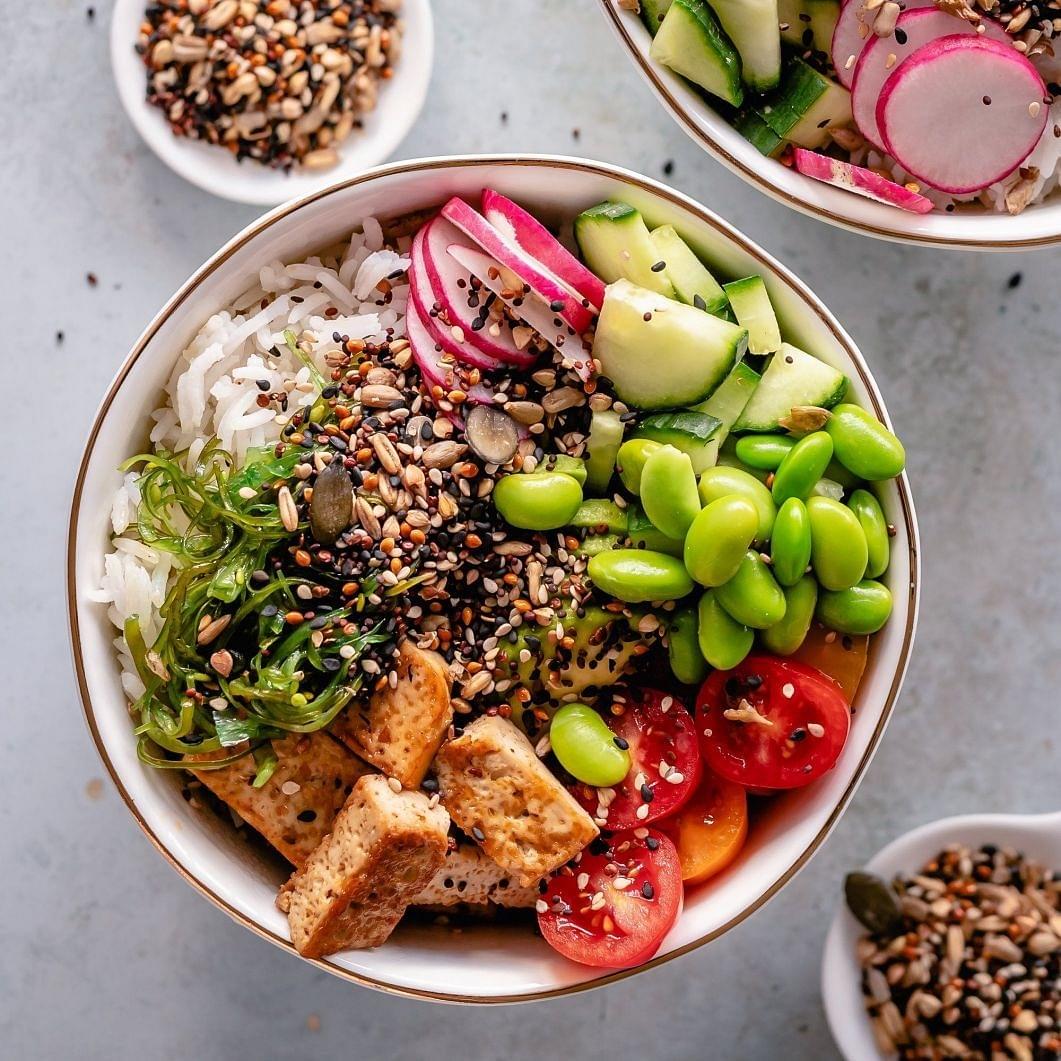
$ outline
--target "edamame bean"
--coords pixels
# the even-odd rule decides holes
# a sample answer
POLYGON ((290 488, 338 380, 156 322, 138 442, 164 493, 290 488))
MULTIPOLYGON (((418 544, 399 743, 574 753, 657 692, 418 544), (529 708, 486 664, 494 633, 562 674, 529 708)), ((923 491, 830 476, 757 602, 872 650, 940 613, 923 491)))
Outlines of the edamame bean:
MULTIPOLYGON (((724 447, 720 451, 716 463, 716 467, 724 467, 741 470, 764 485, 772 472, 768 470, 754 468, 743 463, 735 456, 735 449, 728 449, 724 447)), ((726 440, 728 446, 730 440, 726 440)))
POLYGON ((846 490, 850 490, 858 486, 863 481, 855 475, 837 460, 835 456, 835 442, 834 444, 834 456, 825 470, 823 478, 834 481, 846 490))
POLYGON ((616 548, 620 540, 619 536, 614 534, 602 534, 588 536, 575 551, 579 555, 585 557, 591 557, 603 552, 616 548))
POLYGON ((788 498, 779 509, 775 521, 770 544, 773 575, 782 586, 790 587, 796 584, 804 575, 811 559, 811 529, 808 511, 803 501, 797 498, 788 498))
POLYGON ((616 459, 616 467, 623 485, 633 494, 639 495, 643 467, 650 454, 662 448, 662 444, 653 440, 636 438, 625 441, 619 448, 616 459))
POLYGON ((852 495, 848 504, 858 519, 866 538, 868 551, 868 561, 865 576, 870 579, 878 579, 887 569, 890 558, 890 542, 887 523, 878 499, 866 489, 858 489, 852 495))
POLYGON ((748 472, 727 466, 718 466, 705 470, 700 477, 699 490, 701 502, 705 506, 722 497, 736 495, 746 498, 756 507, 759 517, 759 524, 756 536, 757 541, 766 541, 770 538, 776 514, 776 506, 768 489, 748 472))
POLYGON ((667 627, 668 654, 671 670, 677 680, 685 684, 699 684, 706 676, 708 668, 699 644, 699 621, 697 611, 690 606, 674 612, 667 627))
POLYGON ((769 568, 757 552, 750 550, 745 553, 737 572, 729 581, 715 589, 716 599, 735 621, 743 625, 757 629, 765 629, 781 621, 784 616, 786 607, 784 594, 771 573, 769 568))
POLYGON ((584 460, 564 454, 546 454, 536 470, 538 472, 556 472, 568 475, 575 479, 584 488, 588 475, 588 471, 584 460))
POLYGON ((900 474, 905 466, 905 452, 900 440, 870 413, 856 405, 840 404, 834 408, 825 429, 833 440, 836 458, 854 474, 865 480, 876 481, 887 479, 900 474))
POLYGON ((618 549, 597 554, 588 561, 587 572, 592 582, 604 592, 624 602, 637 603, 678 599, 689 593, 694 586, 681 559, 662 553, 637 549, 618 549))
POLYGON ((832 458, 833 450, 832 440, 826 432, 818 431, 807 435, 796 443, 776 471, 771 489, 773 499, 778 506, 790 497, 807 498, 832 458))
POLYGON ((864 576, 868 560, 868 548, 865 535, 855 514, 840 502, 830 498, 814 496, 806 502, 810 519, 812 550, 811 560, 815 575, 824 589, 833 591, 844 590, 856 584, 864 576))
POLYGON ((889 590, 882 583, 872 580, 864 580, 842 591, 827 591, 820 594, 816 610, 817 618, 826 626, 840 633, 855 635, 867 635, 876 633, 884 626, 890 616, 892 608, 892 597, 889 590))
POLYGON ((752 631, 734 620, 718 602, 714 591, 708 589, 701 598, 698 607, 698 640, 701 653, 711 666, 720 670, 729 670, 738 665, 750 652, 754 642, 754 635, 752 631))
POLYGON ((626 777, 631 765, 629 752, 615 744, 614 735, 600 715, 588 705, 580 703, 569 703, 560 708, 553 717, 549 732, 552 750, 563 767, 578 780, 590 785, 600 787, 617 785, 626 777))
POLYGON ((683 540, 667 537, 653 525, 639 505, 633 504, 628 510, 628 536, 631 546, 681 557, 683 553, 683 540))
POLYGON ((692 462, 689 456, 672 446, 664 446, 650 454, 645 462, 641 478, 641 502, 648 517, 655 526, 669 537, 683 539, 701 507, 692 462))
POLYGON ((577 480, 566 474, 558 472, 536 472, 528 474, 521 473, 505 476, 496 483, 492 496, 497 510, 510 525, 523 529, 536 530, 552 530, 568 525, 582 502, 582 489, 577 480))
POLYGON ((736 441, 735 451, 737 458, 745 464, 753 468, 769 471, 776 470, 797 442, 792 436, 773 434, 744 435, 736 441))
POLYGON ((627 512, 612 501, 604 499, 592 498, 584 501, 579 507, 571 521, 572 526, 582 528, 606 527, 609 532, 616 534, 625 534, 628 526, 627 512))
POLYGON ((771 651, 779 655, 790 655, 799 649, 806 637, 813 619, 818 595, 818 585, 813 576, 807 575, 785 590, 786 607, 784 616, 780 622, 761 632, 760 637, 763 645, 771 651))
POLYGON ((686 569, 695 580, 705 587, 719 586, 735 575, 757 531, 759 519, 755 506, 745 498, 738 495, 731 495, 712 502, 700 511, 694 520, 685 538, 683 556, 686 569))

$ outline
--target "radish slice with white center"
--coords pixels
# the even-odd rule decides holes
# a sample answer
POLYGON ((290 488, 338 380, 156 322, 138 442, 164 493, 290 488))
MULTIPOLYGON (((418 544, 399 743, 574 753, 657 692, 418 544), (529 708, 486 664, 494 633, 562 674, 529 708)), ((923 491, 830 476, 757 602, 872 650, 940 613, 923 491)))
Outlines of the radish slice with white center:
MULTIPOLYGON (((921 47, 947 35, 979 35, 974 25, 934 8, 907 12, 899 15, 893 36, 872 38, 863 50, 856 66, 851 93, 852 113, 856 124, 865 138, 883 150, 887 149, 876 119, 877 103, 885 83, 903 61, 921 47)), ((995 24, 982 19, 985 35, 1007 37, 995 24)))
POLYGON ((515 244, 510 242, 480 214, 458 197, 454 197, 442 208, 442 214, 482 249, 515 273, 552 307, 580 334, 589 328, 593 315, 589 306, 589 300, 576 293, 543 265, 515 244))
POLYGON ((794 148, 794 162, 797 170, 809 177, 844 189, 873 200, 919 214, 924 214, 933 210, 933 203, 928 198, 883 177, 871 170, 801 148, 794 148))
POLYGON ((591 310, 598 314, 604 299, 604 283, 577 258, 539 221, 516 203, 492 189, 484 189, 482 193, 483 214, 504 238, 517 245, 529 255, 543 264, 577 293, 589 301, 591 310))
POLYGON ((877 118, 891 154, 907 172, 934 188, 954 195, 971 194, 995 183, 1013 172, 1033 150, 1043 133, 1048 117, 1046 86, 1033 64, 1011 46, 978 36, 956 35, 933 41, 908 58, 887 81, 877 107, 877 118))
POLYGON ((527 292, 520 278, 489 255, 477 249, 460 244, 449 246, 448 252, 466 270, 506 303, 514 313, 540 334, 563 355, 565 362, 571 365, 583 379, 588 379, 592 371, 589 353, 581 348, 581 338, 567 325, 533 292, 527 292))
MULTIPOLYGON (((841 84, 850 89, 853 83, 857 61, 867 45, 877 39, 872 28, 881 6, 868 11, 864 0, 845 0, 837 21, 832 38, 831 49, 832 60, 841 84)), ((906 0, 903 13, 924 8, 936 8, 935 0, 906 0)))

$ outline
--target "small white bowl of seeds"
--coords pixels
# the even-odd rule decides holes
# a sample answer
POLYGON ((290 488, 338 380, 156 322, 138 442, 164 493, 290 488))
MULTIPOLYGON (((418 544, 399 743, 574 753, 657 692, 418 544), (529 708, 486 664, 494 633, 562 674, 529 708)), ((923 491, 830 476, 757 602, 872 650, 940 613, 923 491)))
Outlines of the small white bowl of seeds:
POLYGON ((313 192, 376 165, 391 156, 418 117, 426 96, 433 59, 433 24, 428 0, 116 0, 111 27, 111 61, 119 96, 134 126, 158 157, 186 180, 220 197, 260 205, 272 205, 313 192))

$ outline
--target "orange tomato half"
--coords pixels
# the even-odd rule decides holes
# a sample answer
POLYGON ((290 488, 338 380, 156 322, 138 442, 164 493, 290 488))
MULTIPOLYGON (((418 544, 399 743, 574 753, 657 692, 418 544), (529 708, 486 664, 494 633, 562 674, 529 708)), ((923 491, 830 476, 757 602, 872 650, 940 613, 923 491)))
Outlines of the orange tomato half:
POLYGON ((683 882, 690 884, 699 883, 718 873, 732 862, 744 844, 747 835, 748 813, 746 792, 742 786, 717 776, 705 767, 702 781, 696 792, 675 816, 658 825, 672 838, 678 851, 683 882))
POLYGON ((869 640, 868 636, 843 635, 827 629, 818 623, 814 623, 801 647, 789 658, 813 667, 826 674, 839 684, 849 704, 853 702, 866 666, 869 640))

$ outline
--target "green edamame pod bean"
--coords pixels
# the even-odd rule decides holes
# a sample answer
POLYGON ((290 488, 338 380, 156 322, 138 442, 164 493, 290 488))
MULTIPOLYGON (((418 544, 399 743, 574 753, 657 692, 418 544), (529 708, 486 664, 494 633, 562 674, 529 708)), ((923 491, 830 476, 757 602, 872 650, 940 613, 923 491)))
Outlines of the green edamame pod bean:
POLYGON ((694 586, 681 559, 662 553, 636 549, 618 549, 596 554, 588 561, 587 572, 592 582, 604 592, 624 602, 637 603, 678 599, 689 593, 694 586))
POLYGON ((743 463, 753 468, 769 471, 776 470, 797 442, 792 436, 773 434, 761 434, 759 435, 746 435, 738 438, 735 448, 736 457, 743 463))
POLYGON ((754 641, 753 631, 735 621, 718 602, 714 591, 708 589, 701 598, 698 607, 698 640, 701 653, 711 667, 721 670, 729 670, 738 665, 751 651, 754 641))
POLYGON ((827 591, 820 594, 816 610, 817 618, 827 627, 841 633, 855 635, 867 635, 876 633, 884 626, 890 616, 892 608, 892 597, 889 590, 882 583, 872 580, 864 580, 853 586, 841 591, 827 591))
POLYGON ((569 475, 558 472, 535 472, 530 474, 522 473, 505 476, 496 483, 492 496, 498 512, 511 525, 522 529, 539 530, 552 530, 568 525, 582 502, 582 486, 569 475))
POLYGON ((784 588, 794 586, 805 574, 811 559, 811 529, 808 511, 803 501, 797 498, 789 498, 780 507, 777 514, 770 543, 773 575, 784 588))
POLYGON ((799 649, 806 637, 813 619, 818 595, 818 585, 813 576, 807 575, 785 590, 786 609, 785 614, 780 622, 761 632, 760 637, 763 646, 779 655, 790 655, 799 649))
POLYGON ((866 538, 868 551, 868 561, 865 576, 870 579, 878 579, 887 569, 890 558, 890 542, 887 523, 878 499, 866 489, 858 489, 852 494, 848 504, 858 519, 866 538))
POLYGON ((781 621, 784 616, 786 607, 784 594, 771 573, 769 568, 757 552, 750 550, 745 554, 736 574, 727 582, 715 589, 716 599, 732 618, 742 625, 758 629, 765 629, 781 621))
POLYGON ((639 495, 643 467, 650 454, 662 448, 662 444, 651 439, 628 439, 620 446, 616 459, 616 467, 623 485, 633 494, 639 495))
POLYGON ((770 538, 776 514, 776 506, 768 488, 748 472, 731 467, 719 465, 704 471, 700 476, 699 491, 701 502, 705 506, 720 498, 733 495, 744 497, 756 507, 759 517, 759 524, 755 541, 766 541, 770 538))
POLYGON ((553 717, 549 732, 552 750, 563 767, 579 781, 599 787, 619 784, 629 772, 631 759, 628 751, 619 747, 614 740, 614 735, 600 715, 585 703, 569 703, 560 708, 553 717))
POLYGON ((719 454, 716 463, 716 467, 723 467, 742 471, 758 481, 764 484, 771 474, 770 470, 759 469, 746 465, 737 458, 734 450, 728 450, 722 449, 719 454))
POLYGON ((639 505, 633 504, 628 510, 628 526, 627 533, 631 546, 681 557, 683 552, 683 539, 669 538, 653 525, 639 505))
POLYGON ((563 454, 546 454, 536 471, 541 472, 556 472, 568 475, 575 479, 584 488, 588 475, 586 463, 583 459, 563 454))
POLYGON ((833 456, 833 441, 826 432, 819 431, 806 435, 796 443, 777 469, 771 488, 772 496, 776 504, 780 505, 789 498, 806 499, 823 474, 833 456))
POLYGON ((672 672, 677 680, 685 684, 699 684, 706 676, 708 668, 699 644, 699 621, 697 611, 690 606, 674 612, 667 627, 668 657, 672 672))
POLYGON ((575 551, 579 556, 591 557, 603 552, 616 548, 620 540, 619 536, 614 534, 601 534, 588 536, 575 551))
POLYGON ((834 443, 834 456, 826 468, 823 477, 840 485, 845 490, 850 490, 858 486, 863 481, 851 472, 835 458, 835 445, 834 443))
POLYGON ((858 406, 844 403, 833 408, 825 430, 833 438, 835 456, 839 462, 860 478, 870 481, 884 480, 900 474, 905 466, 905 452, 900 440, 870 413, 858 406))
POLYGON ((830 498, 816 496, 810 498, 806 503, 810 520, 812 548, 811 560, 815 575, 824 589, 833 591, 844 590, 858 583, 864 576, 868 561, 868 547, 862 527, 854 513, 840 502, 830 498))
POLYGON ((735 575, 758 529, 759 518, 755 506, 745 498, 738 495, 729 495, 712 502, 699 512, 689 529, 684 542, 683 559, 688 572, 697 582, 706 587, 720 586, 735 575))
POLYGON ((571 521, 572 526, 581 528, 606 527, 609 532, 616 534, 625 534, 628 526, 627 512, 610 500, 593 498, 583 501, 571 521))
POLYGON ((670 538, 684 538, 689 527, 701 509, 695 474, 690 457, 673 446, 664 446, 650 454, 645 462, 641 478, 641 502, 648 517, 657 528, 670 538))

